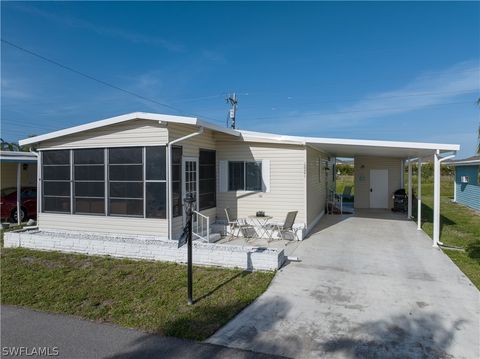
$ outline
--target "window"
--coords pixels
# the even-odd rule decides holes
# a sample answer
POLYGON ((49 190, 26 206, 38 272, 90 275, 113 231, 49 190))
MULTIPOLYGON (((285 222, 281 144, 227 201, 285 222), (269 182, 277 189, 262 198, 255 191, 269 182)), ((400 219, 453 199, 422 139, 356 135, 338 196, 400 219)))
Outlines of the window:
POLYGON ((250 191, 262 191, 262 166, 261 162, 253 161, 230 161, 228 164, 228 190, 231 191, 243 190, 250 191))
POLYGON ((42 154, 42 183, 43 185, 42 196, 43 212, 64 212, 69 213, 71 212, 70 203, 71 187, 70 164, 70 150, 54 150, 52 151, 44 151, 42 154))
POLYGON ((109 215, 139 216, 143 216, 143 187, 144 183, 143 168, 143 149, 139 147, 133 147, 131 148, 112 148, 108 150, 109 170, 109 215))
POLYGON ((206 150, 200 149, 199 154, 199 200, 198 198, 199 205, 199 209, 203 210, 216 207, 216 152, 213 150, 206 150))
POLYGON ((146 204, 145 209, 146 211, 145 216, 148 218, 166 218, 166 162, 166 147, 164 146, 146 147, 146 161, 145 196, 146 204))
POLYGON ((182 174, 182 147, 178 146, 173 146, 171 158, 172 158, 171 168, 172 172, 172 213, 173 217, 177 217, 182 215, 182 190, 181 186, 182 174))
POLYGON ((82 149, 73 151, 74 169, 74 213, 85 214, 105 214, 105 149, 82 149))

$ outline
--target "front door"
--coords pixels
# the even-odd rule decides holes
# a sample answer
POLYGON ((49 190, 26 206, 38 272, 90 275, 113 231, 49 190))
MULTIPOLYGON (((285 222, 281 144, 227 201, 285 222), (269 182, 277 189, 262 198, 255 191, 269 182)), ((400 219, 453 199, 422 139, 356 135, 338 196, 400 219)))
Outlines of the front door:
MULTIPOLYGON (((198 203, 198 175, 199 177, 198 168, 198 158, 184 157, 183 160, 183 180, 182 187, 183 191, 182 192, 184 196, 189 192, 192 193, 197 202, 195 204, 194 209, 199 208, 198 203)), ((183 210, 184 216, 185 218, 185 214, 183 210)), ((183 198, 182 201, 183 204, 183 198)))
POLYGON ((370 172, 370 208, 388 208, 388 169, 371 169, 370 172))

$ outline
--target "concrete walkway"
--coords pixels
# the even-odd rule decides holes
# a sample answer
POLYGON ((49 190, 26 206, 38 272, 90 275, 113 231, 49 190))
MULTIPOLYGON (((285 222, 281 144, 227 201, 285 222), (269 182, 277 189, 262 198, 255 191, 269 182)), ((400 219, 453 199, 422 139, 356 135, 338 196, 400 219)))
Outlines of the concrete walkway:
POLYGON ((479 344, 480 293, 442 251, 432 248, 431 240, 421 231, 416 231, 416 225, 402 216, 382 211, 365 211, 353 216, 325 216, 310 237, 295 248, 290 255, 296 256, 302 261, 288 263, 276 276, 268 290, 256 301, 207 341, 211 343, 298 358, 352 358, 357 357, 382 358, 480 358, 479 344))
POLYGON ((259 358, 264 359, 277 358, 271 355, 260 355, 246 350, 232 349, 221 346, 195 342, 168 337, 163 337, 109 324, 105 324, 84 320, 71 316, 61 315, 35 311, 27 309, 2 305, 1 310, 1 337, 2 357, 27 357, 42 358, 51 357, 73 359, 89 359, 100 358, 123 359, 130 358, 134 359, 160 358, 164 359, 189 358, 248 359, 259 358), (25 349, 30 354, 34 351, 47 350, 52 355, 25 355, 25 349), (23 350, 23 355, 13 355, 16 351, 23 350))

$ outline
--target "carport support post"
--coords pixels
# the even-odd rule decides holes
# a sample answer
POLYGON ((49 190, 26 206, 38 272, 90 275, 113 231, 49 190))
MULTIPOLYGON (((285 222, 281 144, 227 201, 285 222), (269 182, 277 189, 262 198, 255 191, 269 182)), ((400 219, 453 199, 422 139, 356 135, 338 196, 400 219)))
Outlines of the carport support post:
POLYGON ((434 156, 434 202, 433 207, 434 205, 433 212, 433 247, 438 247, 439 240, 440 222, 440 160, 439 156, 440 154, 438 149, 434 156))
POLYGON ((418 158, 417 166, 417 176, 418 180, 417 197, 418 198, 417 203, 417 229, 421 231, 421 202, 422 204, 421 198, 422 194, 421 193, 421 187, 422 167, 422 162, 421 158, 418 158))
POLYGON ((412 218, 412 160, 410 159, 408 159, 408 217, 409 219, 412 218))
POLYGON ((16 197, 17 203, 17 224, 20 225, 21 223, 21 175, 22 163, 18 162, 20 163, 17 163, 17 174, 16 178, 17 192, 17 199, 16 197))

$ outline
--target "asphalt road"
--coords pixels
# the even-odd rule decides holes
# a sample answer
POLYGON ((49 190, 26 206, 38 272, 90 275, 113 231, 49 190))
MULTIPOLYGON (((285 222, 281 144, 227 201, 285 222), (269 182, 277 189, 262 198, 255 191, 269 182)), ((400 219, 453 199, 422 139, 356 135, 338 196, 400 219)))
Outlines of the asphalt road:
POLYGON ((23 350, 24 357, 53 357, 73 359, 108 358, 116 359, 135 358, 141 359, 150 358, 220 358, 237 359, 258 358, 263 359, 280 357, 276 356, 256 353, 245 350, 228 348, 221 346, 155 335, 110 324, 94 322, 80 319, 76 317, 35 311, 29 309, 2 305, 1 310, 1 337, 2 357, 20 357, 11 355, 16 350, 23 350), (27 356, 35 350, 48 350, 50 355, 58 352, 58 356, 27 356))

